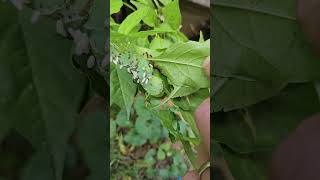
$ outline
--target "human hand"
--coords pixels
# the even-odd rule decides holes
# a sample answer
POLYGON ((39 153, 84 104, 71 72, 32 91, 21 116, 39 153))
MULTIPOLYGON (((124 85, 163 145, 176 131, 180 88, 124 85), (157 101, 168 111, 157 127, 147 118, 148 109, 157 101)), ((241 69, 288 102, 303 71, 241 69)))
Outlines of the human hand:
POLYGON ((305 180, 303 179, 312 180, 316 180, 320 179, 319 169, 320 165, 320 154, 319 156, 320 146, 319 140, 320 134, 320 113, 313 116, 302 121, 295 131, 289 134, 287 138, 279 145, 273 153, 271 163, 271 180, 305 180))
MULTIPOLYGON (((197 162, 200 166, 209 160, 210 160, 210 98, 207 98, 197 109, 195 112, 195 117, 197 125, 198 128, 203 142, 198 148, 198 153, 197 162)), ((210 180, 210 168, 207 168, 199 178, 199 176, 197 171, 192 171, 187 173, 182 179, 185 180, 210 180)), ((203 67, 210 80, 210 57, 208 57, 204 62, 203 67)))

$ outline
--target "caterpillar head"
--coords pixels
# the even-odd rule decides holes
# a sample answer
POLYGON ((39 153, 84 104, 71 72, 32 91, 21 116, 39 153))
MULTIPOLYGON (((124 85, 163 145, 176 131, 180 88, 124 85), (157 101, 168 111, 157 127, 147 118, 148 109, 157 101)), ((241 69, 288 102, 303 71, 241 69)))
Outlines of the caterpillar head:
POLYGON ((146 92, 152 96, 154 96, 159 97, 163 95, 164 86, 163 81, 160 77, 156 76, 152 76, 149 80, 149 82, 147 84, 143 85, 143 87, 146 91, 146 92))

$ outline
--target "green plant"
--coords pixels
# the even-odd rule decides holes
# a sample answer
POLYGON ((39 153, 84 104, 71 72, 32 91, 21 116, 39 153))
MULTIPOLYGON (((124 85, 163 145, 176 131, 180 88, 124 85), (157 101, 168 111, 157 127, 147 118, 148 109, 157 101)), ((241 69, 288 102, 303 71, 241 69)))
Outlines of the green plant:
MULTIPOLYGON (((132 106, 137 96, 143 96, 144 105, 148 108, 149 116, 155 116, 167 130, 170 138, 173 142, 177 141, 181 141, 184 147, 185 151, 194 167, 196 168, 194 146, 200 144, 200 139, 193 115, 193 111, 200 102, 209 96, 209 81, 202 69, 202 64, 205 58, 209 56, 210 48, 210 42, 200 39, 199 42, 189 41, 180 30, 181 24, 181 17, 179 5, 179 0, 141 0, 131 1, 111 0, 110 19, 110 57, 111 61, 110 70, 110 91, 111 103, 124 108, 122 114, 125 118, 130 119, 132 116, 132 106), (115 14, 122 15, 126 12, 119 12, 124 5, 128 13, 123 16, 127 16, 119 21, 115 14)), ((136 132, 132 132, 124 139, 141 144, 145 143, 143 138, 138 138, 140 142, 135 142, 136 132)), ((142 121, 138 116, 137 122, 142 121)))
POLYGON ((127 178, 142 179, 174 179, 186 173, 188 167, 181 150, 177 150, 172 147, 172 143, 168 141, 168 133, 166 129, 161 126, 159 118, 151 113, 144 105, 144 99, 142 96, 138 96, 134 104, 134 111, 133 116, 136 118, 126 119, 126 109, 121 109, 112 121, 111 131, 113 132, 111 135, 111 179, 123 179, 127 178))
MULTIPOLYGON (((104 65, 102 60, 107 55, 105 50, 107 31, 105 22, 108 16, 106 9, 108 1, 102 0, 90 0, 86 1, 74 0, 33 0, 29 1, 21 0, 13 0, 0 3, 0 76, 2 84, 0 88, 1 96, 6 98, 0 100, 0 156, 7 155, 5 149, 12 151, 6 160, 1 161, 0 175, 7 179, 53 179, 57 180, 66 179, 99 179, 108 175, 106 162, 108 158, 106 144, 108 122, 105 112, 96 107, 85 110, 86 105, 89 100, 95 99, 93 95, 99 93, 106 98, 107 83, 103 79, 94 69, 104 65), (86 173, 89 169, 90 173, 86 173)), ((108 103, 104 102, 103 107, 108 103)))

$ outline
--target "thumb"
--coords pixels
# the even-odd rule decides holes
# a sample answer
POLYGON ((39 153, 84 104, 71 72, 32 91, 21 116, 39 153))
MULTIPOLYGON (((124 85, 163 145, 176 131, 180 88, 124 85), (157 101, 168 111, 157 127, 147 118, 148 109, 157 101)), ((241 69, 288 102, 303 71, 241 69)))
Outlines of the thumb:
POLYGON ((210 56, 208 56, 205 60, 203 64, 203 67, 206 73, 206 74, 210 80, 210 56))
POLYGON ((200 178, 197 173, 196 171, 191 171, 187 173, 182 179, 183 180, 200 180, 200 178))

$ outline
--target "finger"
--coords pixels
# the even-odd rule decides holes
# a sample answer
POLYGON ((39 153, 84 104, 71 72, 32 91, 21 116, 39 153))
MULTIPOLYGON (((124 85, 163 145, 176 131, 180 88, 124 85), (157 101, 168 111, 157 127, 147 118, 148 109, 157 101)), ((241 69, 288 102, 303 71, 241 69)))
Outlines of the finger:
POLYGON ((319 139, 320 135, 320 114, 318 114, 313 116, 302 121, 302 122, 295 131, 291 132, 287 137, 276 149, 273 153, 271 161, 271 180, 281 180, 288 179, 293 180, 312 179, 320 179, 319 169, 320 165, 320 157, 319 153, 320 149, 319 139))
POLYGON ((201 176, 201 180, 210 180, 210 169, 206 169, 201 176))
MULTIPOLYGON (((201 143, 197 148, 198 155, 197 158, 197 164, 200 166, 207 162, 209 159, 210 161, 210 154, 207 150, 206 145, 205 147, 204 143, 201 143)), ((209 180, 210 178, 210 172, 211 171, 207 170, 204 172, 203 173, 201 177, 201 180, 209 180)))
POLYGON ((205 147, 204 143, 201 143, 197 148, 197 163, 198 165, 202 165, 203 164, 209 160, 210 160, 210 154, 207 150, 206 145, 205 147))
POLYGON ((201 179, 200 177, 196 171, 191 171, 186 174, 182 179, 183 180, 210 180, 210 169, 208 169, 201 175, 201 179))
POLYGON ((200 180, 200 178, 197 173, 196 171, 191 171, 187 173, 182 179, 183 180, 200 180))
POLYGON ((198 128, 203 141, 203 143, 208 153, 209 152, 210 154, 210 98, 207 98, 197 109, 195 112, 195 117, 197 125, 198 128))
POLYGON ((209 79, 210 79, 210 56, 206 58, 203 64, 203 67, 209 79))

